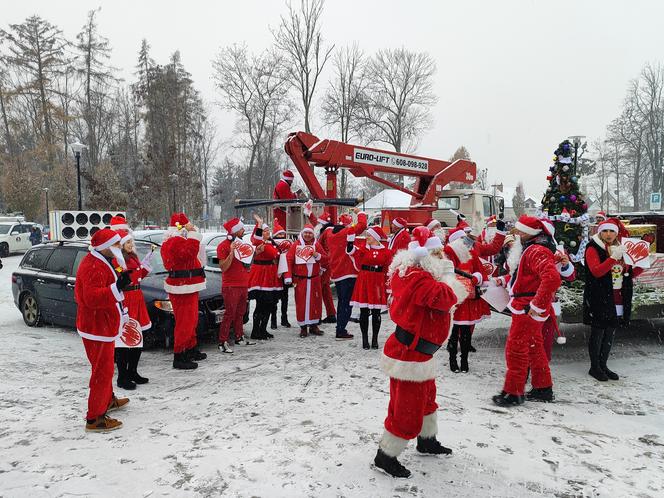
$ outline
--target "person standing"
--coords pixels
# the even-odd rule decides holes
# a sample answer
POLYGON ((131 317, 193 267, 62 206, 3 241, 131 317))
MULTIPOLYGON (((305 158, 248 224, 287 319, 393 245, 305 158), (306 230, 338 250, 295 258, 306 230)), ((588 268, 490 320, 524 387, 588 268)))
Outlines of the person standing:
POLYGON ((454 308, 464 300, 467 294, 465 287, 456 279, 452 263, 444 257, 440 239, 432 234, 426 227, 416 227, 413 232, 413 239, 407 250, 401 251, 395 255, 388 272, 389 285, 392 291, 392 300, 389 307, 390 315, 396 326, 396 330, 385 343, 380 367, 390 378, 390 397, 387 416, 384 423, 384 430, 374 462, 376 467, 397 478, 407 478, 412 474, 397 459, 410 440, 417 437, 417 451, 425 455, 451 454, 452 450, 443 446, 435 437, 438 431, 436 393, 436 362, 433 357, 447 338, 454 308))
POLYGON ((629 235, 619 219, 609 218, 598 225, 597 233, 591 237, 585 253, 586 272, 583 305, 583 323, 592 327, 588 347, 591 365, 588 373, 598 381, 619 380, 619 375, 608 368, 607 364, 613 341, 616 327, 629 324, 631 315, 633 288, 633 280, 644 270, 628 265, 624 260, 625 249, 620 239, 629 235))
MULTIPOLYGON (((329 324, 337 324, 336 313, 333 296, 331 288, 331 257, 328 261, 328 266, 324 270, 321 278, 323 301, 326 313, 322 323, 329 324)), ((317 237, 326 253, 330 255, 328 244, 328 238, 325 234, 326 230, 334 228, 331 216, 328 211, 324 211, 319 218, 312 213, 308 214, 312 225, 316 226, 318 230, 317 237)))
POLYGON ((409 244, 411 241, 411 237, 408 228, 408 221, 401 217, 397 217, 393 219, 391 224, 393 233, 389 239, 388 244, 388 248, 394 254, 401 250, 407 249, 409 244))
MULTIPOLYGON (((286 170, 282 172, 280 180, 277 183, 273 191, 273 200, 290 200, 297 199, 297 194, 291 190, 294 179, 294 175, 292 171, 286 170)), ((280 207, 275 207, 273 210, 273 218, 283 227, 287 227, 287 209, 280 207)))
POLYGON ((222 296, 224 301, 225 311, 219 330, 218 343, 218 349, 223 353, 233 354, 233 348, 229 340, 231 327, 233 329, 235 343, 243 345, 255 345, 246 339, 243 332, 243 318, 247 308, 250 265, 242 262, 236 250, 243 245, 242 237, 245 231, 244 223, 238 218, 232 218, 223 225, 227 232, 226 240, 219 244, 217 248, 217 255, 222 275, 222 296))
POLYGON ((198 368, 198 361, 205 360, 208 356, 197 349, 197 331, 199 304, 198 293, 206 288, 205 273, 203 267, 206 261, 205 249, 200 243, 202 236, 190 222, 184 213, 176 213, 171 216, 170 224, 161 248, 161 253, 164 266, 168 273, 164 286, 172 306, 175 320, 174 339, 174 351, 173 368, 188 370, 198 368))
POLYGON ((313 335, 324 335, 318 326, 321 320, 322 308, 321 269, 327 262, 327 255, 319 242, 315 240, 314 231, 312 224, 306 224, 300 233, 297 241, 292 245, 287 254, 288 272, 284 277, 285 284, 294 284, 297 320, 300 330, 300 337, 306 337, 309 333, 313 335))
MULTIPOLYGON (((277 220, 274 220, 272 233, 272 237, 279 251, 279 256, 278 275, 282 286, 282 290, 278 296, 278 302, 280 302, 281 319, 280 322, 281 326, 287 328, 291 327, 288 317, 289 287, 284 284, 283 277, 287 270, 287 264, 286 255, 293 242, 287 238, 287 233, 277 220)), ((271 329, 277 329, 277 308, 276 303, 272 310, 271 317, 271 329)))
POLYGON ((553 401, 552 379, 548 361, 544 349, 541 330, 543 324, 553 312, 552 303, 556 292, 562 281, 554 259, 556 248, 553 238, 553 226, 549 223, 527 215, 522 215, 515 225, 515 235, 519 237, 523 250, 520 256, 510 251, 509 260, 511 275, 508 288, 510 297, 508 307, 512 313, 512 320, 506 344, 505 354, 507 370, 502 392, 492 398, 496 405, 508 407, 522 404, 524 400, 524 392, 529 368, 531 375, 532 390, 528 394, 528 399, 540 401, 553 401))
POLYGON ((351 306, 360 310, 360 327, 362 335, 363 350, 378 349, 378 337, 381 325, 381 312, 388 309, 387 288, 386 276, 392 257, 392 252, 382 243, 388 239, 380 226, 372 226, 366 230, 366 244, 362 245, 355 242, 355 234, 348 234, 347 239, 347 252, 353 259, 356 267, 359 271, 350 304, 351 306), (370 347, 368 336, 369 315, 371 315, 372 327, 372 339, 370 347))
POLYGON ((107 416, 108 412, 121 408, 130 401, 126 398, 117 398, 113 392, 114 358, 115 340, 122 332, 125 316, 123 311, 124 291, 131 283, 129 273, 125 271, 116 271, 116 263, 114 259, 121 260, 120 235, 109 229, 101 229, 92 236, 89 253, 83 258, 77 271, 74 293, 77 306, 76 326, 83 343, 91 368, 89 387, 88 407, 86 417, 86 431, 103 432, 119 429, 123 423, 107 416))
POLYGON ((124 324, 127 334, 122 334, 116 339, 115 360, 118 369, 117 386, 127 390, 135 390, 137 384, 149 383, 149 379, 138 374, 137 370, 143 346, 143 333, 151 328, 151 321, 140 286, 143 279, 150 273, 151 269, 147 262, 141 262, 135 251, 133 236, 127 230, 118 230, 124 260, 123 265, 130 275, 131 283, 124 290, 124 304, 126 308, 129 320, 124 324))

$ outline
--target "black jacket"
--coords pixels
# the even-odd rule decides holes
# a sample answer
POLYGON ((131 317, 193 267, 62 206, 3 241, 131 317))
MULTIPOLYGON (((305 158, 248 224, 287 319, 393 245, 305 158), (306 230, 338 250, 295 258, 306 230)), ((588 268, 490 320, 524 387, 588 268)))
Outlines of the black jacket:
MULTIPOLYGON (((598 328, 611 328, 623 324, 629 324, 631 314, 633 290, 633 284, 630 266, 627 270, 623 274, 622 290, 623 312, 623 318, 617 316, 614 299, 612 276, 610 271, 602 277, 595 278, 589 268, 585 270, 585 283, 583 303, 583 323, 598 328)), ((586 253, 592 246, 597 252, 602 263, 609 257, 607 251, 591 238, 586 250, 586 253)))

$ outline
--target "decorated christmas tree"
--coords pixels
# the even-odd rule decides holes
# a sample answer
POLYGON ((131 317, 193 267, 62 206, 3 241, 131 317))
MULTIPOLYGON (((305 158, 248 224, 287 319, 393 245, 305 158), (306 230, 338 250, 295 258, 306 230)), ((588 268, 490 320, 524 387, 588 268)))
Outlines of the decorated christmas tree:
POLYGON ((573 144, 566 140, 559 144, 554 153, 553 164, 549 169, 549 174, 547 178, 549 185, 542 200, 542 214, 554 222, 556 239, 559 245, 563 245, 571 260, 576 263, 580 262, 583 258, 588 240, 588 224, 589 218, 587 214, 588 206, 584 196, 579 189, 579 177, 577 173, 577 152, 573 144))

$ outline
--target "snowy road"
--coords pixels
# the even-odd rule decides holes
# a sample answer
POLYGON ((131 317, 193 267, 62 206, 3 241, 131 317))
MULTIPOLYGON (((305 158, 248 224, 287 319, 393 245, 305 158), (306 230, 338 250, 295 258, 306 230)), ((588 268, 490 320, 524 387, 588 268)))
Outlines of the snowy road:
MULTIPOLYGON (((109 434, 88 434, 83 431, 89 367, 80 340, 73 331, 50 327, 26 328, 12 301, 9 279, 21 257, 10 257, 0 275, 0 497, 103 496, 261 496, 265 497, 518 496, 662 496, 664 479, 664 349, 652 329, 618 333, 611 365, 623 380, 601 384, 588 377, 583 327, 568 331, 568 344, 554 348, 555 404, 528 404, 513 410, 498 409, 490 403, 490 397, 501 389, 504 370, 503 347, 508 319, 499 315, 478 328, 473 342, 479 351, 471 356, 470 374, 451 374, 444 351, 439 354, 439 439, 455 451, 449 458, 420 457, 411 444, 402 457, 415 476, 408 481, 395 481, 370 469, 386 412, 388 381, 378 369, 378 351, 364 352, 357 341, 335 343, 332 326, 325 326, 326 336, 299 339, 294 329, 277 331, 274 342, 237 349, 233 356, 219 354, 213 344, 203 345, 210 357, 195 372, 172 371, 170 355, 163 351, 144 352, 140 371, 152 380, 129 395, 131 402, 118 416, 125 428, 109 434)), ((392 328, 385 320, 382 341, 392 328)))

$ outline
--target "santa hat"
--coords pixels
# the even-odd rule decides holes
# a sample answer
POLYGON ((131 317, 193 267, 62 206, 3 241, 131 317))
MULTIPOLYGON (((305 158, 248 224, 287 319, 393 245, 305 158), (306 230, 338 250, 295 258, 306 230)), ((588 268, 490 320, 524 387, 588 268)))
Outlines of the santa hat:
POLYGON ((129 230, 129 227, 126 220, 123 216, 117 215, 118 216, 113 216, 110 221, 110 228, 117 231, 120 230, 129 230))
POLYGON ((387 239, 387 237, 381 226, 375 225, 370 227, 366 230, 368 234, 378 241, 382 241, 387 239))
POLYGON ((92 237, 90 247, 89 245, 90 250, 101 251, 107 249, 116 243, 121 241, 121 237, 119 233, 109 228, 104 228, 97 231, 92 237))
POLYGON ((433 218, 429 218, 424 224, 424 226, 428 228, 429 230, 433 231, 433 230, 442 226, 440 222, 440 221, 437 220, 433 218))
POLYGON ((274 237, 278 235, 283 234, 285 235, 286 233, 285 229, 280 225, 279 221, 275 219, 273 224, 272 235, 274 237))
POLYGON ((455 228, 464 230, 466 232, 470 232, 472 229, 470 225, 463 219, 462 219, 460 220, 459 220, 455 228))
POLYGON ((549 235, 554 238, 555 232, 555 228, 554 226, 548 218, 540 218, 539 221, 541 222, 543 230, 549 235))
POLYGON ((340 214, 339 220, 340 224, 347 226, 352 224, 353 220, 351 215, 346 213, 345 213, 341 215, 340 214))
POLYGON ((189 223, 189 219, 187 217, 184 213, 175 213, 171 215, 170 223, 170 227, 179 229, 183 227, 189 223))
POLYGON ((123 245, 133 238, 132 233, 127 230, 117 230, 117 232, 120 236, 121 238, 120 243, 123 245))
POLYGON ((448 243, 451 243, 465 236, 466 234, 464 228, 455 228, 451 230, 450 229, 448 236, 448 240, 447 238, 448 243))
POLYGON ((286 170, 282 172, 281 177, 282 180, 288 181, 292 182, 294 179, 294 174, 290 170, 286 170))
POLYGON ((601 211, 595 215, 595 219, 598 221, 602 221, 607 219, 607 216, 605 212, 601 211))
POLYGON ((408 251, 418 258, 428 255, 429 251, 442 248, 442 241, 436 236, 426 227, 421 226, 414 229, 412 235, 413 239, 408 246, 408 251))
POLYGON ((401 228, 405 228, 408 224, 408 223, 404 218, 400 217, 397 217, 392 220, 392 224, 401 229, 401 228))
POLYGON ((244 225, 240 219, 236 217, 225 222, 223 225, 229 235, 232 235, 239 232, 240 230, 244 229, 244 225))
POLYGON ((487 226, 493 223, 494 225, 497 221, 497 219, 496 215, 491 215, 485 219, 485 222, 487 226))
POLYGON ((621 237, 629 237, 629 232, 620 220, 616 218, 609 218, 598 225, 597 231, 600 232, 604 230, 610 230, 616 233, 621 237))
POLYGON ((325 211, 318 217, 318 222, 322 224, 328 224, 332 222, 332 218, 329 212, 325 211))
POLYGON ((522 215, 519 219, 515 224, 515 228, 520 231, 529 235, 537 235, 543 231, 543 225, 541 220, 535 217, 526 215, 522 215))
POLYGON ((308 224, 305 224, 300 233, 300 235, 304 234, 305 233, 309 233, 314 234, 314 228, 311 224, 307 223, 308 224))

